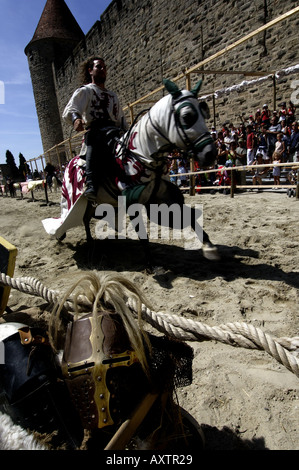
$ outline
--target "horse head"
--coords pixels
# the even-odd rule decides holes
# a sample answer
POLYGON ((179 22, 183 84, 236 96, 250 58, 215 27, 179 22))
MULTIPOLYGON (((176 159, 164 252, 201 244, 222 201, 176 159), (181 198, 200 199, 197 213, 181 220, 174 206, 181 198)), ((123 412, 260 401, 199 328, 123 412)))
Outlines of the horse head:
POLYGON ((208 105, 204 102, 199 102, 197 97, 202 83, 201 79, 191 91, 185 90, 180 90, 174 82, 164 79, 163 83, 170 96, 173 122, 169 131, 169 140, 176 146, 182 150, 190 152, 202 168, 213 165, 216 159, 217 152, 214 142, 204 120, 210 117, 208 105))

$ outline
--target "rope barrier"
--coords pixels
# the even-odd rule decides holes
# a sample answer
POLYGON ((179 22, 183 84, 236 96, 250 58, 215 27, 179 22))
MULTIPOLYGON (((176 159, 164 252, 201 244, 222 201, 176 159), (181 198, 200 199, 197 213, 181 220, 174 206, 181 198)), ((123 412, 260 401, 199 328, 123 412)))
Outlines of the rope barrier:
MULTIPOLYGON (((299 359, 287 350, 299 351, 299 337, 291 338, 272 339, 270 336, 252 325, 237 322, 218 326, 220 327, 211 327, 201 322, 174 315, 161 312, 153 312, 143 305, 142 312, 146 321, 160 331, 183 341, 194 341, 215 340, 232 346, 264 350, 282 364, 299 378, 299 359)), ((130 308, 136 312, 136 306, 133 300, 129 299, 128 304, 130 308)))
MULTIPOLYGON (((157 330, 174 338, 183 341, 200 341, 213 340, 236 347, 240 347, 252 349, 264 350, 275 359, 298 377, 299 377, 299 358, 296 357, 299 351, 299 337, 273 339, 270 335, 265 333, 260 329, 242 322, 230 323, 216 327, 211 327, 199 321, 196 321, 172 314, 152 311, 142 303, 142 311, 143 319, 157 330)), ((28 277, 12 278, 4 273, 0 273, 0 285, 8 286, 27 294, 37 296, 42 298, 50 304, 55 304, 59 299, 60 294, 59 291, 50 290, 38 280, 32 277, 28 277)), ((133 313, 137 313, 136 301, 129 297, 126 305, 131 309, 133 313)), ((80 303, 91 306, 89 301, 80 296, 80 303)), ((67 309, 72 310, 72 302, 70 298, 65 305, 67 309)))

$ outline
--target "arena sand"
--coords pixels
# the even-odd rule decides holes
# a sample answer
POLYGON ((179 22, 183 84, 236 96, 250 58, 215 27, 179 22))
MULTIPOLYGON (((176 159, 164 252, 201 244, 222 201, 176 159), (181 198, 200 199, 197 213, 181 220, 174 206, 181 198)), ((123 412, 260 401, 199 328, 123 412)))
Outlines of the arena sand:
MULTIPOLYGON (((45 286, 62 292, 86 271, 122 273, 139 287, 150 301, 155 311, 163 311, 200 321, 210 326, 218 326, 232 322, 242 322, 257 327, 274 338, 298 336, 299 240, 299 202, 280 191, 237 193, 234 198, 224 194, 187 196, 185 202, 203 204, 204 227, 220 251, 222 261, 214 263, 203 259, 201 253, 185 250, 178 239, 170 242, 155 240, 151 241, 152 251, 165 271, 159 275, 148 274, 145 269, 143 253, 139 242, 134 240, 97 240, 91 248, 86 245, 83 225, 71 230, 64 241, 60 243, 46 234, 41 223, 43 218, 60 216, 60 193, 49 193, 49 199, 54 205, 44 205, 44 191, 35 191, 35 203, 29 195, 24 200, 0 197, 1 219, 1 236, 16 246, 18 250, 14 277, 31 276, 40 280, 45 286)), ((299 382, 296 376, 265 351, 236 347, 211 340, 189 343, 194 350, 193 381, 190 386, 177 390, 179 403, 201 424, 205 434, 207 450, 299 450, 299 382)), ((37 311, 48 311, 44 300, 12 289, 8 304, 12 313, 5 313, 0 321, 31 321, 37 311)), ((92 231, 97 222, 93 220, 92 231)))

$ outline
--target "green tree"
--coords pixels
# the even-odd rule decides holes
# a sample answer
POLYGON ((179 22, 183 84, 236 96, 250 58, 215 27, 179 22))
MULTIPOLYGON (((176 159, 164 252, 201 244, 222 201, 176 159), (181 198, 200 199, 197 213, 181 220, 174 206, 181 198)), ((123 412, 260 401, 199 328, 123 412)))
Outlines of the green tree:
POLYGON ((10 176, 13 178, 18 178, 19 176, 19 170, 17 166, 16 165, 14 157, 12 153, 8 150, 6 152, 6 163, 9 167, 10 172, 10 176))
POLYGON ((19 170, 20 176, 24 177, 25 178, 27 173, 31 171, 30 170, 25 158, 22 153, 19 153, 19 170))

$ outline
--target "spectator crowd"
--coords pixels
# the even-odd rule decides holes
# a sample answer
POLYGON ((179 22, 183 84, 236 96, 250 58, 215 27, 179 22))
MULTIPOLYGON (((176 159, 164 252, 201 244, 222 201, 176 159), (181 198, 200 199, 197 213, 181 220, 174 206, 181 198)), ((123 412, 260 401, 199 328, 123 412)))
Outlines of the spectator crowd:
MULTIPOLYGON (((298 122, 296 118, 296 108, 290 100, 288 107, 285 101, 279 105, 279 109, 271 111, 266 103, 262 108, 258 109, 246 119, 242 118, 240 123, 237 127, 232 123, 224 123, 218 131, 212 126, 211 133, 218 151, 217 161, 215 168, 239 166, 252 166, 253 183, 261 183, 261 176, 273 170, 274 185, 280 184, 280 163, 299 162, 299 135, 298 122), (255 170, 254 165, 273 164, 273 168, 268 167, 264 169, 259 166, 255 170)), ((170 174, 186 173, 190 170, 187 160, 176 151, 170 157, 170 174)), ((178 185, 188 186, 188 176, 179 176, 171 179, 176 181, 178 185)), ((236 172, 238 183, 242 185, 246 184, 246 171, 236 172)), ((201 170, 195 165, 194 171, 201 170)), ((213 180, 212 173, 208 179, 213 180)), ((214 174, 214 181, 218 175, 214 174)))

